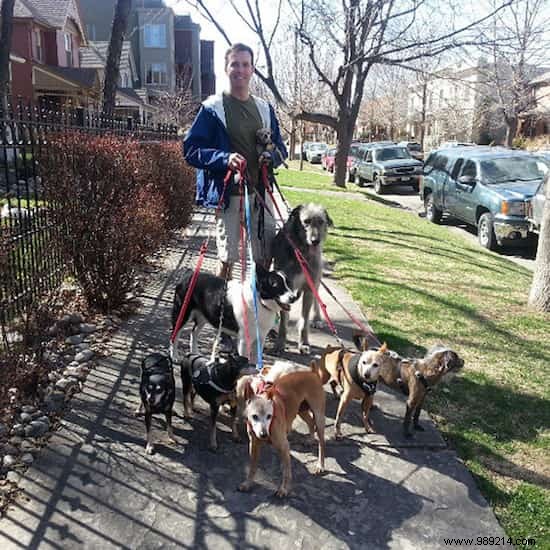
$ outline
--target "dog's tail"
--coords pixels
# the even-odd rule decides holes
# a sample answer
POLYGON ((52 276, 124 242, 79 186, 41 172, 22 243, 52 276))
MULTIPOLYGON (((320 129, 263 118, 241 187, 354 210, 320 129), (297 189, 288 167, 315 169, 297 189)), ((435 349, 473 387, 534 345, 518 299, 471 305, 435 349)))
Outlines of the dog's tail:
POLYGON ((193 275, 193 271, 189 268, 184 274, 180 283, 176 287, 174 299, 173 303, 172 318, 172 330, 175 326, 186 294, 193 275))
POLYGON ((324 357, 318 360, 312 360, 310 364, 310 369, 319 376, 320 380, 323 385, 327 383, 330 379, 330 375, 324 364, 324 357))

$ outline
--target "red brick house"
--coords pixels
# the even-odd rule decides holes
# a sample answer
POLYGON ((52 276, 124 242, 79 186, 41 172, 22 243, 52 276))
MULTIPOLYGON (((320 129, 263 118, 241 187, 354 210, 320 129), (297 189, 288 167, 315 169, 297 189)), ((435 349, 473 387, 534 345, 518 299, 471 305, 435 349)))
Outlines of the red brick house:
POLYGON ((93 69, 80 67, 79 48, 87 44, 86 37, 82 24, 77 0, 16 0, 14 11, 13 32, 11 52, 13 56, 11 63, 11 86, 12 96, 30 100, 39 104, 47 100, 61 105, 70 102, 74 105, 83 106, 97 103, 100 96, 100 86, 97 71, 93 69))

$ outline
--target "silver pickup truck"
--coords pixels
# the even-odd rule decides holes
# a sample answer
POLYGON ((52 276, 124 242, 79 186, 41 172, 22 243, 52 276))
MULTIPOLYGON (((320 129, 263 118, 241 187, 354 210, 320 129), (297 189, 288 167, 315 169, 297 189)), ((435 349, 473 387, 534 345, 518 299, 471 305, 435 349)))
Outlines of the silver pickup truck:
POLYGON ((546 199, 546 192, 550 184, 548 183, 550 179, 550 170, 544 180, 539 186, 535 194, 532 198, 528 207, 528 217, 531 231, 539 234, 542 220, 544 206, 546 199))

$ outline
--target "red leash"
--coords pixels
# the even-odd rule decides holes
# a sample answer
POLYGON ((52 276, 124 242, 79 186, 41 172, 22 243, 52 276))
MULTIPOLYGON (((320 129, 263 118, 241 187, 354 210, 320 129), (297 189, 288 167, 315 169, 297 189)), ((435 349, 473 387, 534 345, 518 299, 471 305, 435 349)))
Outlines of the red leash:
MULTIPOLYGON (((202 266, 208 247, 210 236, 209 234, 202 244, 200 249, 200 253, 195 270, 192 277, 188 288, 175 325, 170 338, 170 343, 173 344, 176 338, 177 334, 181 328, 183 321, 186 312, 202 266)), ((232 175, 232 171, 228 170, 224 179, 224 183, 221 196, 215 211, 215 217, 217 218, 223 204, 226 190, 232 175)))

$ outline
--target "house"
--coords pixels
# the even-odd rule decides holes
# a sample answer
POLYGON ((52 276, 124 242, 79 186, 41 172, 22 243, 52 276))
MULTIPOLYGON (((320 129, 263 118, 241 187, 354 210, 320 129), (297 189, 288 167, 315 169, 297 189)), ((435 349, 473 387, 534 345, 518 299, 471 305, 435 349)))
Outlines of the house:
POLYGON ((20 61, 11 63, 11 95, 38 104, 44 103, 62 105, 69 103, 76 106, 85 106, 96 103, 100 96, 100 86, 97 70, 80 67, 79 49, 88 44, 82 24, 77 0, 16 0, 14 10, 13 30, 11 54, 20 61))
POLYGON ((497 120, 490 108, 494 92, 488 88, 485 76, 486 70, 481 62, 474 65, 457 64, 418 79, 409 89, 407 111, 407 134, 413 139, 420 141, 423 127, 424 127, 424 148, 428 149, 436 147, 443 141, 450 140, 484 143, 502 140, 505 131, 502 121, 497 120))
POLYGON ((535 106, 521 117, 521 134, 527 137, 535 137, 550 134, 550 71, 547 71, 530 81, 530 86, 533 102, 535 106))
MULTIPOLYGON (((125 119, 129 117, 142 121, 151 117, 155 110, 147 101, 147 94, 143 93, 141 98, 138 92, 137 83, 139 79, 136 65, 133 56, 130 41, 123 41, 119 69, 119 79, 116 92, 114 117, 125 119)), ((88 47, 80 48, 81 67, 95 69, 98 73, 102 89, 104 83, 105 69, 107 62, 109 41, 89 41, 88 47)))

